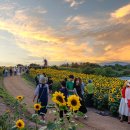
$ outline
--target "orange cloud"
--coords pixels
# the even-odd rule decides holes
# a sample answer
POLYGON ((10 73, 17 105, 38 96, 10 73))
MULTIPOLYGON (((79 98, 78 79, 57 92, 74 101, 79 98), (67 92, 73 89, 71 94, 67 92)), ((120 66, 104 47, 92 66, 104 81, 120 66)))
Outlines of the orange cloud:
POLYGON ((120 48, 116 49, 113 48, 112 50, 108 51, 104 54, 106 58, 106 60, 111 61, 109 60, 123 61, 130 61, 130 43, 129 41, 128 45, 122 46, 120 48))
MULTIPOLYGON (((83 62, 87 61, 92 62, 103 62, 109 60, 124 60, 123 57, 125 57, 125 60, 130 60, 129 53, 128 49, 130 49, 128 40, 130 35, 130 25, 125 23, 120 23, 120 25, 117 24, 116 21, 109 21, 109 18, 105 20, 101 20, 93 19, 82 16, 72 16, 67 18, 65 22, 67 24, 61 29, 57 30, 51 27, 42 19, 38 17, 32 16, 28 14, 28 10, 17 10, 12 18, 5 19, 0 17, 0 29, 6 31, 10 33, 14 36, 16 44, 21 48, 27 51, 29 56, 37 58, 47 57, 51 61, 62 61, 62 62, 66 61, 73 62, 73 61, 78 62, 83 62), (68 27, 71 31, 65 31, 68 27)), ((44 10, 38 9, 39 12, 44 13, 44 10)))
POLYGON ((118 18, 116 19, 121 18, 129 14, 130 14, 130 4, 129 4, 127 5, 126 5, 116 10, 115 12, 111 13, 112 18, 118 18))

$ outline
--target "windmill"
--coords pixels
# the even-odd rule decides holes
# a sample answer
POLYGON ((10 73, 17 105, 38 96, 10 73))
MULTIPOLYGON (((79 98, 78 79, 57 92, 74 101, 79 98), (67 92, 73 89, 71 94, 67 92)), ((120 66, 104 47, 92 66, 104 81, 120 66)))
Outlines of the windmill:
POLYGON ((48 64, 48 62, 46 58, 43 58, 43 67, 46 68, 47 68, 48 64))

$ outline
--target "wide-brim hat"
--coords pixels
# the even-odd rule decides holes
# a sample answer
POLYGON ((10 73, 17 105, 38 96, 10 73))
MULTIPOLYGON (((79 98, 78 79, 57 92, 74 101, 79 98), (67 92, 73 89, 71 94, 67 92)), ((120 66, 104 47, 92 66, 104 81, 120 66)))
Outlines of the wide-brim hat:
POLYGON ((126 84, 129 88, 130 86, 130 80, 127 80, 127 84, 126 84))
POLYGON ((47 82, 47 78, 42 75, 40 75, 39 79, 39 83, 45 84, 47 82))

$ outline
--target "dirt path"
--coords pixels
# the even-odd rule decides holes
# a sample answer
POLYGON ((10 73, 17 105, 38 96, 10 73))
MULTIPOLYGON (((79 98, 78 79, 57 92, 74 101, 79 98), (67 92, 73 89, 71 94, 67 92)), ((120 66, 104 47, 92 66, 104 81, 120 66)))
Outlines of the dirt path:
MULTIPOLYGON (((80 128, 80 130, 130 130, 130 125, 127 124, 127 122, 121 123, 120 123, 118 119, 112 117, 106 116, 101 116, 95 113, 93 109, 92 111, 91 108, 88 112, 88 116, 89 116, 88 120, 79 119, 81 120, 78 120, 84 124, 84 128, 80 128)), ((15 96, 21 95, 25 96, 25 103, 27 104, 28 108, 28 110, 32 113, 34 113, 33 109, 31 107, 34 103, 32 102, 34 90, 33 87, 26 82, 19 76, 14 76, 16 77, 8 77, 4 79, 4 84, 7 90, 12 96, 17 97, 15 96)), ((51 114, 48 113, 47 115, 47 119, 52 118, 51 114)))

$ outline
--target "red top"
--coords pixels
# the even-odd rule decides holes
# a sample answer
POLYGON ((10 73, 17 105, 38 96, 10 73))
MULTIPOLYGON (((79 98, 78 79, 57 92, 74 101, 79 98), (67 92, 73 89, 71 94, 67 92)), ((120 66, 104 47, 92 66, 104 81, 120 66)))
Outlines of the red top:
POLYGON ((125 86, 122 90, 122 97, 125 98, 125 94, 126 88, 125 86))

